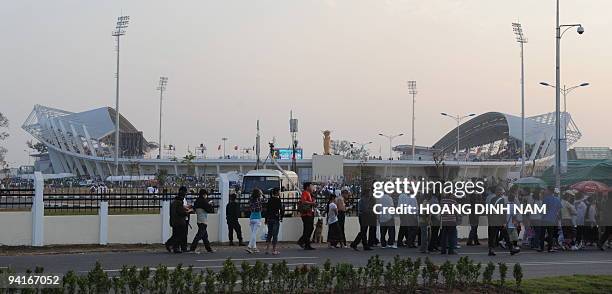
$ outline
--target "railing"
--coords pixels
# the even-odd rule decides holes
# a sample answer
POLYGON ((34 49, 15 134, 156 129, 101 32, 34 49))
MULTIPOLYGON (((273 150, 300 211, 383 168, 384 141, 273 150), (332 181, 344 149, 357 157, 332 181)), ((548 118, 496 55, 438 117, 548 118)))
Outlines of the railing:
POLYGON ((12 188, 8 189, 0 189, 0 211, 21 210, 27 210, 31 209, 33 199, 34 195, 34 189, 29 188, 21 189, 15 189, 12 188))
MULTIPOLYGON (((117 189, 100 193, 83 191, 85 189, 75 189, 71 190, 63 189, 47 189, 43 194, 43 201, 45 209, 45 213, 50 215, 57 214, 96 214, 102 201, 108 202, 109 209, 109 213, 113 214, 132 213, 158 213, 161 206, 161 202, 165 200, 171 201, 177 193, 171 192, 149 193, 140 191, 117 189)), ((6 189, 0 191, 0 211, 23 210, 27 210, 31 209, 34 193, 34 189, 6 189)), ((220 198, 220 194, 215 192, 210 194, 208 198, 213 201, 213 208, 218 209, 220 198)), ((188 193, 185 198, 189 204, 193 203, 197 197, 197 193, 188 193)))
MULTIPOLYGON (((108 202, 109 214, 118 214, 159 213, 163 200, 172 201, 176 195, 176 191, 171 191, 155 193, 148 193, 139 189, 114 189, 104 192, 91 192, 84 188, 62 189, 47 189, 43 192, 43 201, 46 215, 69 214, 96 214, 102 201, 108 202)), ((0 194, 0 212, 4 211, 31 210, 32 202, 34 195, 34 189, 1 189, 0 194)), ((299 216, 298 205, 300 198, 300 193, 286 193, 281 200, 287 216, 299 216)), ((356 215, 358 195, 345 199, 348 215, 356 215)), ((249 217, 249 202, 248 195, 244 194, 237 199, 244 217, 249 217)), ((324 214, 328 197, 316 194, 315 198, 318 210, 324 214)), ((216 213, 219 209, 220 197, 219 192, 211 192, 207 199, 212 200, 216 213)), ((193 191, 186 195, 186 203, 193 204, 197 197, 197 193, 193 191)))

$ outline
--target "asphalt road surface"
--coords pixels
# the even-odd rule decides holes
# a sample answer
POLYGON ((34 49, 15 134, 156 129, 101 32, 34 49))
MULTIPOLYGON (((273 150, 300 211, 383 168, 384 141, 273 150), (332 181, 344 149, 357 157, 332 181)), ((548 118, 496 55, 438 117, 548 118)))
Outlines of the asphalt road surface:
MULTIPOLYGON (((396 255, 413 258, 429 256, 435 263, 440 264, 448 260, 455 261, 462 256, 468 256, 478 262, 505 262, 511 269, 514 263, 521 263, 526 278, 580 274, 601 274, 612 275, 612 250, 600 251, 592 247, 579 251, 569 252, 541 253, 531 250, 525 250, 514 256, 498 249, 497 256, 491 257, 487 256, 487 250, 485 246, 464 247, 458 250, 459 255, 421 254, 415 249, 402 248, 396 249, 377 249, 366 252, 357 252, 349 248, 341 249, 330 249, 324 246, 312 251, 305 251, 295 245, 283 244, 280 249, 281 255, 251 254, 244 251, 244 247, 216 247, 217 252, 196 254, 192 253, 175 254, 167 253, 161 245, 159 250, 120 252, 100 252, 61 254, 32 254, 17 256, 0 256, 0 268, 10 268, 19 273, 42 265, 45 272, 62 274, 70 270, 78 272, 86 272, 93 268, 96 261, 100 261, 104 269, 111 275, 119 271, 123 265, 147 266, 152 267, 162 264, 172 268, 180 264, 186 266, 191 265, 196 269, 219 269, 229 256, 237 265, 245 261, 252 264, 257 260, 268 263, 273 263, 285 260, 290 267, 304 264, 311 265, 321 265, 328 259, 334 262, 349 262, 356 266, 365 266, 369 256, 378 255, 385 260, 390 260, 396 255)), ((263 252, 265 244, 257 244, 263 252)))

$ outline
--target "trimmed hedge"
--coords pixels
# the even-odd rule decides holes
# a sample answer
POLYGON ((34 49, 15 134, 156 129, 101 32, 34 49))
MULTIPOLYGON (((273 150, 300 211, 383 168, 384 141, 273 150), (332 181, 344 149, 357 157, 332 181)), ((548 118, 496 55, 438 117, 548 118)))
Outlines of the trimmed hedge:
MULTIPOLYGON (((464 290, 470 292, 476 290, 513 293, 517 288, 509 288, 505 282, 507 267, 503 262, 499 264, 501 280, 497 282, 491 282, 496 265, 490 262, 481 273, 482 263, 476 263, 467 257, 462 257, 455 263, 447 261, 441 266, 435 265, 429 258, 421 259, 404 258, 397 256, 385 263, 378 255, 371 257, 365 267, 355 267, 351 264, 345 263, 332 264, 328 259, 321 267, 304 265, 290 269, 285 261, 269 265, 257 260, 254 265, 244 262, 237 266, 229 258, 225 261, 222 268, 216 272, 209 269, 202 271, 196 271, 191 267, 178 266, 172 270, 163 265, 158 265, 155 269, 124 266, 117 275, 110 277, 98 261, 91 271, 81 276, 70 270, 63 278, 62 287, 54 289, 43 289, 40 293, 123 293, 183 293, 187 294, 204 293, 346 293, 350 292, 367 293, 390 293, 445 292, 451 289, 457 292, 464 290)), ((512 269, 516 285, 520 285, 522 277, 522 270, 519 264, 512 269)), ((38 293, 31 289, 0 289, 0 293, 38 293)), ((42 273, 43 269, 37 268, 35 272, 42 273)))

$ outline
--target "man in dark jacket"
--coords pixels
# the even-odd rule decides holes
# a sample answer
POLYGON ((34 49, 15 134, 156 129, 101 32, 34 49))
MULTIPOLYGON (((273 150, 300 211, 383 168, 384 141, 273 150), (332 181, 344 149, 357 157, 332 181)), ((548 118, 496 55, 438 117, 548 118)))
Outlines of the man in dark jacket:
POLYGON ((208 199, 208 191, 205 189, 199 189, 198 197, 195 202, 193 208, 195 210, 197 218, 198 231, 190 246, 190 251, 195 251, 197 247, 200 240, 202 240, 206 250, 211 253, 215 251, 211 247, 208 239, 207 226, 207 218, 209 213, 213 213, 214 209, 212 205, 212 201, 208 199))
POLYGON ((371 230, 371 226, 376 223, 375 214, 372 218, 373 213, 371 204, 373 200, 371 194, 368 194, 368 191, 364 191, 363 196, 359 199, 358 206, 358 217, 360 228, 360 230, 355 239, 350 245, 354 250, 358 251, 357 247, 361 242, 363 245, 363 249, 367 251, 372 250, 368 241, 368 229, 371 230))
POLYGON ((228 231, 229 245, 234 247, 233 238, 233 232, 235 231, 239 242, 238 246, 244 246, 243 240, 241 232, 241 227, 238 219, 240 215, 240 210, 239 203, 237 203, 237 194, 229 194, 229 202, 226 206, 226 219, 228 227, 228 231))
POLYGON ((168 251, 172 250, 172 252, 177 253, 182 253, 183 251, 179 248, 183 246, 187 243, 187 227, 186 218, 189 214, 191 210, 185 207, 183 202, 187 191, 186 187, 180 187, 177 195, 171 203, 170 206, 170 225, 172 228, 172 233, 171 237, 167 240, 165 244, 168 251))

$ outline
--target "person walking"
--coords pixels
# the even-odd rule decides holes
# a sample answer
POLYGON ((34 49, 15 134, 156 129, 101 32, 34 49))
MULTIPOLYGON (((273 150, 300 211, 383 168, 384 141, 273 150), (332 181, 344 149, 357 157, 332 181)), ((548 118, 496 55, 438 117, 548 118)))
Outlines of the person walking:
POLYGON ((393 214, 388 213, 388 208, 395 207, 393 199, 391 195, 385 194, 379 200, 383 210, 383 213, 379 215, 380 229, 381 231, 380 236, 381 248, 387 248, 396 249, 398 248, 395 242, 395 219, 393 214))
MULTIPOLYGON (((427 213, 419 213, 418 217, 418 221, 421 237, 421 242, 419 250, 420 253, 429 253, 428 240, 429 234, 429 227, 431 224, 431 216, 427 213)), ((422 207, 427 207, 429 204, 429 198, 425 195, 420 195, 418 201, 422 207)))
POLYGON ((573 203, 574 202, 575 192, 572 190, 567 190, 563 195, 561 202, 561 222, 563 237, 563 242, 562 246, 563 250, 571 250, 573 251, 578 250, 575 243, 575 231, 576 233, 574 222, 577 212, 575 207, 573 203))
MULTIPOLYGON (((502 229, 506 223, 506 215, 502 214, 488 214, 488 242, 489 256, 494 256, 496 255, 494 251, 498 244, 498 237, 502 229)), ((505 193, 504 187, 499 186, 495 189, 495 193, 493 195, 489 195, 487 205, 494 205, 499 207, 506 204, 503 196, 505 193)))
MULTIPOLYGON (((359 251, 357 247, 361 242, 364 251, 368 251, 372 250, 368 242, 368 230, 372 221, 372 217, 373 213, 370 203, 372 195, 367 193, 370 191, 365 190, 358 202, 357 209, 358 207, 358 217, 360 229, 359 232, 354 240, 350 245, 355 251, 359 251)), ((374 221, 375 223, 375 216, 374 221)))
POLYGON ((328 233, 327 240, 329 248, 338 248, 341 241, 341 232, 339 224, 338 213, 338 208, 336 202, 336 196, 331 192, 328 199, 327 210, 327 215, 326 219, 328 227, 328 233))
POLYGON ((509 211, 507 215, 507 220, 506 225, 509 241, 508 247, 512 256, 520 252, 520 247, 518 246, 518 242, 520 231, 520 222, 523 216, 517 213, 518 207, 518 190, 514 190, 510 194, 508 198, 508 203, 509 211))
MULTIPOLYGON (((432 214, 430 221, 431 224, 430 229, 430 238, 428 246, 428 250, 431 252, 440 250, 439 248, 440 242, 439 235, 441 222, 439 214, 432 214)), ((440 203, 437 196, 432 194, 429 199, 430 205, 436 205, 440 203)))
POLYGON ((476 212, 476 205, 481 203, 479 194, 474 193, 469 196, 469 201, 471 209, 471 212, 469 216, 470 232, 469 230, 468 240, 466 244, 468 246, 476 246, 480 245, 478 236, 479 216, 476 212))
POLYGON ((207 218, 209 213, 214 213, 214 209, 212 205, 212 201, 208 199, 208 191, 205 189, 200 189, 198 193, 198 197, 195 202, 193 206, 195 210, 197 218, 197 223, 198 229, 197 233, 192 242, 190 247, 190 251, 196 252, 197 247, 200 240, 202 241, 205 247, 206 251, 210 253, 214 252, 210 245, 209 238, 208 240, 207 223, 208 225, 207 218))
POLYGON ((457 254, 455 250, 457 242, 457 224, 458 216, 453 213, 453 208, 451 207, 458 205, 458 203, 454 195, 450 194, 444 194, 442 198, 441 203, 442 210, 443 212, 445 207, 448 211, 448 213, 441 213, 440 217, 441 221, 440 244, 440 253, 444 255, 445 254, 453 255, 457 254))
POLYGON ((544 250, 544 241, 546 240, 548 249, 547 247, 549 253, 555 252, 553 245, 554 239, 557 234, 557 229, 559 224, 560 216, 560 211, 562 207, 561 202, 558 197, 553 194, 554 187, 549 187, 545 190, 545 194, 542 201, 542 205, 546 205, 546 212, 542 214, 541 223, 542 227, 540 236, 539 240, 540 242, 538 251, 541 252, 544 250))
POLYGON ((256 188, 252 191, 249 203, 250 211, 249 223, 250 225, 250 240, 246 249, 245 250, 249 253, 258 253, 259 251, 256 246, 258 228, 261 226, 262 212, 262 199, 263 193, 260 189, 256 188))
POLYGON ((598 239, 597 246, 599 250, 603 251, 605 250, 603 246, 604 244, 609 238, 612 234, 612 191, 610 191, 605 198, 602 196, 600 199, 604 198, 602 204, 602 207, 600 215, 601 219, 602 232, 598 239))
POLYGON ((266 238, 266 246, 265 253, 269 255, 269 248, 270 242, 272 245, 272 255, 277 255, 280 253, 277 249, 278 237, 280 225, 282 221, 284 213, 284 208, 281 201, 280 196, 280 188, 273 188, 271 192, 270 198, 266 204, 265 215, 265 222, 268 228, 268 232, 266 238))
POLYGON ((405 193, 401 193, 398 198, 398 207, 407 207, 411 213, 404 213, 400 215, 400 225, 397 240, 397 246, 405 246, 409 248, 415 248, 415 241, 418 234, 418 209, 417 198, 413 196, 409 196, 405 193))
POLYGON ((240 211, 240 206, 237 200, 237 194, 233 193, 229 195, 229 202, 226 206, 226 219, 228 227, 228 232, 229 246, 234 246, 233 237, 235 231, 238 241, 238 246, 244 246, 242 235, 241 228, 239 221, 240 211))
POLYGON ((575 243, 577 249, 582 249, 585 247, 584 244, 586 230, 585 229, 585 218, 587 209, 587 205, 585 202, 585 198, 583 194, 577 191, 576 195, 576 199, 574 202, 574 206, 576 210, 576 216, 575 221, 577 233, 576 236, 576 245, 575 243))
POLYGON ((340 229, 341 235, 340 245, 343 247, 347 247, 347 244, 345 232, 346 210, 347 210, 346 205, 346 201, 350 198, 350 193, 348 189, 343 189, 340 194, 340 196, 337 196, 335 202, 337 206, 338 210, 338 225, 340 229))
POLYGON ((192 210, 185 207, 183 202, 187 191, 186 187, 180 187, 177 195, 171 203, 170 206, 170 225, 172 229, 172 236, 164 243, 168 252, 181 253, 187 250, 183 247, 187 242, 187 227, 186 218, 192 210))
POLYGON ((314 190, 314 185, 308 181, 303 184, 303 191, 299 203, 299 209, 301 217, 303 224, 303 234, 299 239, 297 243, 300 247, 306 250, 315 250, 311 245, 311 236, 313 232, 314 228, 314 210, 316 203, 314 198, 312 194, 314 190))

